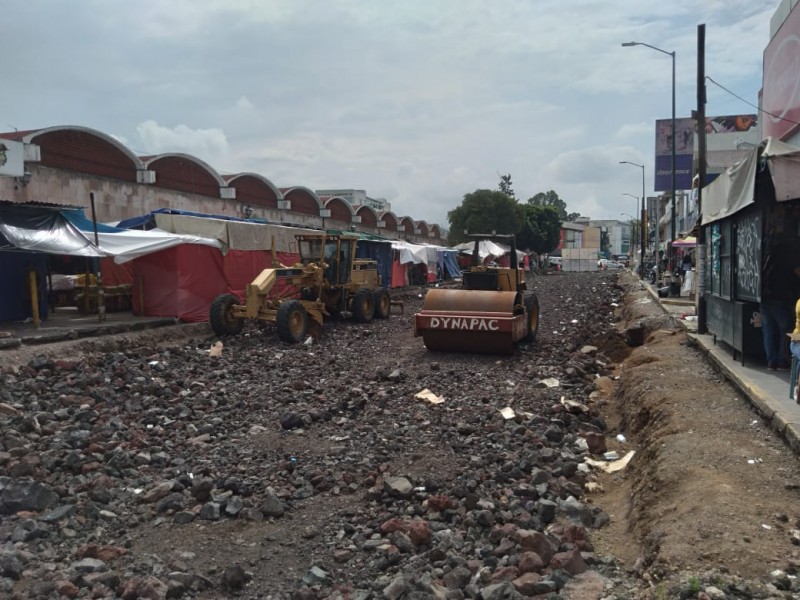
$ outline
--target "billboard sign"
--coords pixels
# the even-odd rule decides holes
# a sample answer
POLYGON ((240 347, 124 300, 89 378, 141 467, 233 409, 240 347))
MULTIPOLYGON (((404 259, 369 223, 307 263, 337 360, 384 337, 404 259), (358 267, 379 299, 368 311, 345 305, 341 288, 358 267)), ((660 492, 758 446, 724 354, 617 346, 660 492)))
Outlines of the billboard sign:
POLYGON ((0 138, 0 176, 5 176, 20 177, 24 175, 24 154, 25 148, 22 142, 13 141, 0 138))
MULTIPOLYGON (((690 118, 675 119, 675 190, 691 189, 695 121, 690 118)), ((654 191, 660 191, 672 190, 672 134, 671 119, 656 120, 655 184, 654 191)))
POLYGON ((706 134, 712 134, 743 133, 749 131, 757 126, 757 114, 746 114, 744 115, 733 115, 710 117, 706 118, 706 134))
POLYGON ((763 137, 775 137, 783 141, 794 132, 800 119, 800 79, 797 75, 800 71, 800 10, 795 6, 765 49, 763 61, 762 108, 765 113, 762 130, 763 137))

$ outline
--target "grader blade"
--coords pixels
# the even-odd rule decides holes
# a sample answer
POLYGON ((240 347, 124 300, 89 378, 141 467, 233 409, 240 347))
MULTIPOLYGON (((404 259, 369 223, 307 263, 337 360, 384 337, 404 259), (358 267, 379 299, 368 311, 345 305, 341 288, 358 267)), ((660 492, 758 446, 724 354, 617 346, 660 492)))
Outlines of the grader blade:
POLYGON ((528 323, 521 293, 473 290, 468 291, 458 290, 433 289, 428 291, 421 311, 415 315, 414 336, 422 336, 425 345, 429 350, 451 352, 469 352, 499 354, 512 354, 516 344, 528 334, 528 323))

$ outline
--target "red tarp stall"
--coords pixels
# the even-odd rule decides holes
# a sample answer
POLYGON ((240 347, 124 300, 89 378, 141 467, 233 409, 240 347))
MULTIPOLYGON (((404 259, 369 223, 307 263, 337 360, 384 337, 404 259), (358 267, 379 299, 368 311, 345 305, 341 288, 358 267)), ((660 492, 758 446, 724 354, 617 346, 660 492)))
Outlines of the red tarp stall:
POLYGON ((398 288, 408 286, 407 275, 407 270, 406 266, 400 263, 398 252, 395 256, 392 262, 391 281, 390 288, 398 288))
POLYGON ((104 287, 129 284, 133 284, 133 263, 129 261, 125 263, 119 264, 115 263, 113 257, 106 257, 99 259, 102 278, 104 287))
MULTIPOLYGON (((135 314, 149 316, 176 317, 186 322, 203 322, 208 320, 209 309, 214 298, 223 293, 232 293, 242 298, 246 287, 263 269, 272 266, 271 252, 260 250, 249 251, 231 250, 223 256, 218 249, 207 246, 191 244, 183 244, 165 250, 138 258, 133 261, 133 280, 132 299, 135 314)), ((296 264, 300 255, 288 253, 276 253, 276 259, 285 265, 296 264)))

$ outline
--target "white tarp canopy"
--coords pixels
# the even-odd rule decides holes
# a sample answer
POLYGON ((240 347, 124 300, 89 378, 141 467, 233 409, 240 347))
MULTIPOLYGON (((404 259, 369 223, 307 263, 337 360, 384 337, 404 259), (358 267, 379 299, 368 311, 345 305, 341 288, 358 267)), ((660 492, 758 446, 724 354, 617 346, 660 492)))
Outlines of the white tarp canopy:
MULTIPOLYGON (((479 240, 479 257, 482 261, 491 256, 498 258, 510 252, 511 248, 502 244, 498 244, 490 240, 479 240)), ((474 247, 474 240, 456 245, 452 249, 462 253, 472 254, 474 247)), ((519 261, 523 260, 525 253, 517 249, 517 257, 519 261)))
POLYGON ((166 213, 155 213, 155 222, 159 228, 172 233, 193 235, 216 240, 222 244, 225 251, 229 249, 240 250, 270 250, 274 239, 276 252, 298 252, 295 236, 304 233, 320 233, 318 230, 261 223, 254 223, 166 213))
MULTIPOLYGON (((483 260, 490 256, 501 257, 510 251, 510 247, 504 246, 496 243, 490 240, 480 240, 479 243, 479 251, 478 249, 480 259, 483 260)), ((457 245, 452 248, 453 249, 463 253, 473 254, 475 242, 473 241, 468 241, 457 245)))
POLYGON ((158 230, 144 231, 125 230, 99 225, 96 245, 91 222, 84 218, 82 211, 73 209, 67 210, 44 209, 34 206, 15 206, 5 205, 0 212, 0 235, 9 247, 28 251, 75 256, 96 257, 114 257, 115 263, 124 263, 141 256, 186 243, 207 245, 221 249, 221 244, 216 240, 187 235, 177 235, 158 230))
POLYGON ((146 231, 128 230, 118 233, 98 233, 99 248, 105 255, 114 257, 114 262, 121 264, 142 256, 156 252, 182 244, 196 244, 214 247, 221 250, 223 246, 216 240, 190 235, 179 235, 156 229, 146 231))
MULTIPOLYGON (((754 202, 755 179, 759 157, 759 148, 755 148, 741 161, 730 167, 710 184, 704 187, 702 193, 702 224, 705 225, 733 215, 754 202)), ((784 201, 800 197, 800 149, 772 138, 768 138, 762 145, 761 157, 768 159, 777 201, 784 201)))
POLYGON ((772 138, 768 138, 763 154, 769 158, 770 171, 775 189, 776 198, 777 202, 800 198, 800 148, 779 141, 772 138))
POLYGON ((435 267, 438 260, 437 246, 419 245, 411 244, 404 241, 392 241, 392 249, 399 251, 399 260, 401 264, 424 264, 435 267))

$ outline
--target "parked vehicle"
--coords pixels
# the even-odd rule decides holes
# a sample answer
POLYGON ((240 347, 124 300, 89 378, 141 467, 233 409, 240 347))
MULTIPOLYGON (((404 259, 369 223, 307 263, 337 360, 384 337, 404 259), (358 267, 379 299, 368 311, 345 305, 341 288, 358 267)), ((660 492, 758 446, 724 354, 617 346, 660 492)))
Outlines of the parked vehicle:
POLYGON ((625 265, 620 262, 608 259, 599 259, 597 265, 599 269, 624 269, 625 265))

